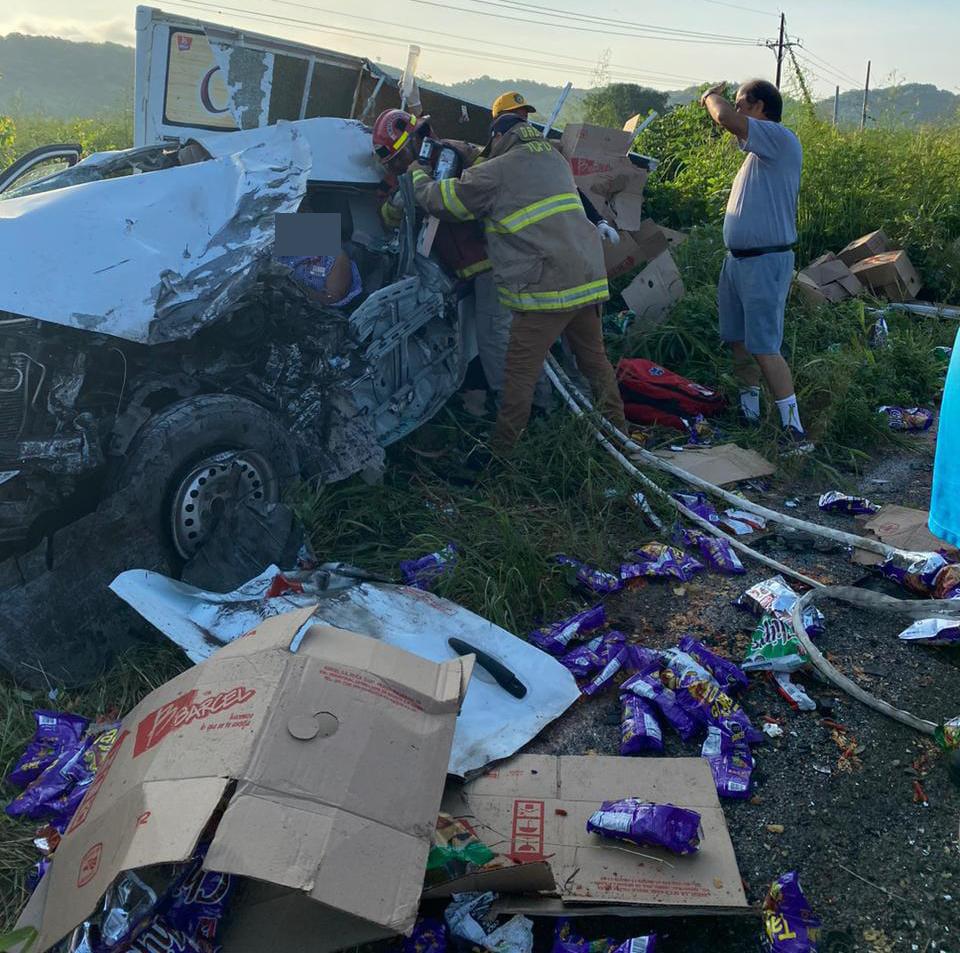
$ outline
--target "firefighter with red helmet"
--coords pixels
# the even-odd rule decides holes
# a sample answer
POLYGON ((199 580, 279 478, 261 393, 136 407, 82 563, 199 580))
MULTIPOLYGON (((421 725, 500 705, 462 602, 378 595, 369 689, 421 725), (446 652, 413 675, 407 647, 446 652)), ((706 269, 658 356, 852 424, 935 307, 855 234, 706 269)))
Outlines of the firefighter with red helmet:
MULTIPOLYGON (((471 282, 470 293, 463 296, 462 303, 476 330, 479 357, 490 390, 497 396, 502 389, 511 313, 500 305, 488 256, 482 224, 478 222, 440 222, 433 245, 433 251, 442 265, 462 280, 471 282)), ((432 135, 429 116, 419 116, 410 110, 386 109, 378 116, 374 124, 372 136, 374 152, 387 173, 381 185, 381 216, 388 229, 400 225, 403 213, 399 189, 399 178, 418 157, 424 138, 432 135)), ((453 148, 459 155, 463 168, 468 168, 482 161, 482 147, 460 140, 442 140, 442 144, 453 148)))

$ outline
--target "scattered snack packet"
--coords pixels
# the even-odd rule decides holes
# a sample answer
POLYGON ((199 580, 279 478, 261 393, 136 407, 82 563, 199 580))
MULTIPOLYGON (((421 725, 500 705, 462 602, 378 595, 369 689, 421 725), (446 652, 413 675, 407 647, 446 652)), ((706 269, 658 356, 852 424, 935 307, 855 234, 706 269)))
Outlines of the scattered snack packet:
POLYGON ((65 830, 93 781, 95 775, 108 756, 120 733, 120 722, 115 722, 88 730, 87 743, 80 758, 66 772, 74 781, 73 786, 45 804, 46 810, 53 824, 60 829, 65 830))
POLYGON ((587 822, 586 831, 641 846, 659 847, 680 855, 695 853, 699 850, 700 842, 699 833, 701 818, 699 813, 669 804, 657 804, 641 801, 635 798, 628 798, 616 801, 603 802, 599 810, 593 813, 587 822))
POLYGON ((743 670, 747 672, 754 671, 792 672, 806 664, 808 660, 805 650, 797 638, 791 623, 766 613, 760 620, 752 634, 749 648, 742 664, 743 670))
POLYGON ((155 953, 161 949, 164 953, 213 953, 214 948, 200 941, 192 939, 182 931, 177 929, 165 921, 164 917, 157 917, 136 939, 128 949, 128 953, 155 953))
POLYGON ((916 621, 898 635, 899 639, 920 644, 955 644, 960 642, 960 620, 952 620, 940 618, 930 618, 916 621))
POLYGON ((711 673, 725 690, 742 690, 749 687, 749 680, 745 672, 734 663, 717 655, 700 642, 688 635, 681 638, 678 644, 678 648, 693 658, 711 673))
POLYGON ((715 508, 704 493, 690 494, 675 492, 670 495, 677 501, 702 519, 714 524, 719 524, 720 517, 715 508))
POLYGON ((918 595, 929 596, 933 590, 937 579, 942 570, 949 565, 945 557, 938 553, 906 553, 889 556, 880 566, 879 570, 881 574, 918 595))
POLYGON ((794 684, 789 673, 781 671, 773 671, 771 675, 779 693, 795 711, 816 711, 817 705, 800 686, 794 684))
POLYGON ((734 725, 739 727, 751 743, 762 741, 764 735, 753 727, 747 714, 738 703, 722 690, 712 674, 689 654, 676 648, 665 651, 664 656, 667 662, 667 672, 672 673, 676 681, 671 687, 675 689, 678 702, 695 720, 705 725, 711 725, 732 730, 734 725))
POLYGON ((577 678, 588 678, 597 672, 606 664, 601 655, 604 642, 603 635, 599 635, 590 641, 574 647, 561 656, 558 660, 577 678))
POLYGON ((582 690, 583 694, 587 696, 592 696, 598 693, 608 686, 620 671, 629 669, 632 656, 628 648, 624 646, 582 690))
POLYGON ((622 693, 621 698, 622 713, 621 720, 621 734, 620 755, 633 755, 648 751, 662 752, 664 747, 662 733, 651 703, 643 698, 632 693, 622 693))
POLYGON ((730 543, 723 539, 716 538, 696 529, 683 529, 680 533, 680 542, 684 545, 697 548, 704 563, 710 568, 720 572, 731 574, 744 574, 746 570, 730 543))
POLYGON ((655 953, 657 940, 657 934, 651 934, 646 936, 629 939, 615 948, 611 953, 655 953))
POLYGON ((446 924, 440 920, 432 918, 419 917, 410 936, 400 940, 397 948, 400 953, 446 953, 448 947, 446 924))
POLYGON ((878 408, 878 413, 883 413, 887 416, 890 429, 905 432, 920 432, 928 430, 932 425, 934 417, 932 410, 918 407, 906 408, 894 406, 882 406, 878 408))
POLYGON ((745 735, 738 725, 730 729, 710 726, 701 750, 701 756, 707 760, 711 770, 719 796, 732 799, 744 799, 749 797, 753 762, 751 751, 745 735))
POLYGON ((49 711, 39 710, 33 712, 36 725, 35 735, 7 777, 8 782, 14 786, 23 788, 38 778, 43 771, 53 763, 65 748, 79 746, 89 725, 89 720, 79 715, 49 711))
POLYGON ((950 563, 939 571, 935 578, 932 593, 932 597, 939 600, 960 598, 960 563, 950 563))
POLYGON ((820 496, 818 505, 821 510, 835 512, 842 512, 852 515, 873 514, 879 511, 881 507, 864 498, 847 495, 836 491, 830 491, 820 496))
POLYGON ((821 922, 814 914, 802 891, 797 872, 791 872, 780 877, 771 885, 764 903, 763 917, 764 929, 762 940, 764 950, 768 953, 817 953, 821 922))
POLYGON ((621 685, 621 697, 628 692, 653 703, 670 726, 686 741, 693 737, 698 732, 698 724, 679 703, 674 692, 662 684, 658 671, 638 674, 621 685))
POLYGON ((612 574, 591 566, 573 558, 562 554, 554 557, 554 561, 562 566, 568 566, 575 570, 575 576, 577 583, 596 594, 603 595, 613 593, 623 588, 623 583, 619 575, 612 574))
POLYGON ((406 585, 426 591, 432 588, 440 578, 454 566, 458 557, 458 549, 453 543, 449 543, 441 550, 413 560, 401 561, 399 565, 400 571, 406 585))
MULTIPOLYGON (((746 609, 759 618, 766 613, 791 624, 793 608, 799 596, 786 582, 780 574, 769 579, 756 584, 745 591, 734 603, 738 607, 746 609)), ((825 620, 821 612, 813 607, 809 607, 804 611, 803 621, 808 635, 815 635, 824 632, 825 620)))
POLYGON ((934 738, 938 745, 943 749, 949 751, 960 747, 960 716, 937 727, 934 733, 934 738))
POLYGON ((561 918, 556 921, 554 933, 554 944, 550 953, 610 953, 617 941, 608 937, 592 940, 587 940, 575 932, 573 924, 568 918, 561 918))
POLYGON ((703 571, 704 566, 681 549, 660 543, 649 543, 632 553, 634 561, 622 564, 620 570, 620 577, 626 583, 635 578, 675 578, 682 582, 688 582, 696 572, 703 571))
POLYGON ((745 535, 751 532, 759 531, 766 528, 768 522, 765 518, 745 510, 733 508, 727 508, 721 518, 721 526, 729 529, 737 535, 745 535))
POLYGON ((583 610, 568 618, 535 630, 528 636, 528 641, 544 651, 557 657, 566 653, 569 643, 583 639, 586 634, 604 625, 606 621, 605 609, 601 603, 590 608, 583 610))

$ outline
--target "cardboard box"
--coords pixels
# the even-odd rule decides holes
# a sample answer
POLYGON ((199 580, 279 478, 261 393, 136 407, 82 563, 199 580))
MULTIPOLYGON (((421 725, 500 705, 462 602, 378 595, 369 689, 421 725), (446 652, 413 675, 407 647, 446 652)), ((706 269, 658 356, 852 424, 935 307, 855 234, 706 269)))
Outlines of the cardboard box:
POLYGON ((681 231, 670 229, 663 226, 659 226, 660 230, 665 238, 669 247, 673 248, 685 242, 689 237, 687 234, 681 231))
POLYGON ((87 917, 120 871, 187 860, 217 811, 223 809, 205 860, 206 868, 252 878, 241 887, 224 926, 224 953, 259 953, 280 943, 285 953, 331 950, 404 931, 415 922, 431 834, 438 813, 457 713, 472 669, 473 655, 440 665, 381 642, 327 626, 311 624, 296 655, 288 647, 316 607, 309 607, 272 619, 151 693, 123 720, 121 735, 71 822, 47 873, 18 923, 40 930, 36 950, 45 950, 87 917))
POLYGON ((608 170, 602 160, 611 157, 625 157, 632 145, 634 137, 630 132, 584 123, 574 123, 565 125, 560 142, 560 151, 570 161, 575 175, 608 170), (573 160, 586 160, 578 163, 573 160))
POLYGON ((514 860, 518 866, 479 872, 424 892, 425 898, 446 896, 464 890, 502 890, 499 909, 506 913, 521 909, 533 914, 579 914, 585 906, 646 915, 659 913, 692 914, 748 910, 733 848, 708 764, 701 758, 560 757, 543 755, 522 755, 500 765, 465 786, 448 787, 442 810, 469 823, 496 853, 514 860), (639 848, 586 833, 586 821, 602 802, 626 797, 677 805, 698 811, 702 819, 702 845, 698 854, 679 857, 654 848, 639 848))
POLYGON ((849 267, 864 259, 890 250, 890 241, 882 230, 877 230, 861 237, 851 242, 841 250, 837 257, 849 267))
POLYGON ((586 174, 574 172, 574 177, 578 188, 586 194, 604 218, 621 230, 630 231, 640 229, 644 189, 648 176, 648 172, 635 166, 624 156, 601 159, 607 170, 586 174))
POLYGON ((821 303, 827 301, 834 302, 863 293, 863 286, 845 263, 831 253, 826 253, 809 264, 797 277, 798 286, 807 299, 815 303, 821 303))
MULTIPOLYGON (((889 546, 911 552, 932 552, 943 551, 953 556, 957 555, 957 548, 933 536, 928 527, 929 511, 912 508, 887 503, 876 515, 857 517, 863 528, 863 535, 876 538, 889 546)), ((854 548, 853 561, 861 565, 878 565, 884 560, 881 556, 868 550, 854 548)))
POLYGON ((881 253, 864 259, 852 265, 851 272, 877 296, 899 302, 914 300, 921 289, 922 283, 919 275, 911 263, 905 251, 901 250, 881 253))
POLYGON ((626 304, 635 314, 639 325, 652 327, 662 322, 666 317, 670 309, 685 294, 681 275, 667 249, 649 263, 621 293, 626 304))
POLYGON ((693 447, 680 451, 655 451, 656 456, 708 482, 721 486, 734 484, 745 480, 772 475, 776 468, 755 451, 746 449, 733 444, 718 444, 711 447, 693 447))

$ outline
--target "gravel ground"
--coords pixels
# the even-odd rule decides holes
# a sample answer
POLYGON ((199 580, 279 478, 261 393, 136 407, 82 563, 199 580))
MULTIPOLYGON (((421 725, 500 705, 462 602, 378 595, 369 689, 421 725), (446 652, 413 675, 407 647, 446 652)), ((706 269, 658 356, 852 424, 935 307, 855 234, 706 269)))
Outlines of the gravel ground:
MULTIPOLYGON (((820 705, 816 713, 794 712, 763 676, 756 676, 742 702, 756 724, 767 716, 782 724, 783 737, 755 749, 754 798, 722 802, 750 903, 760 904, 771 881, 790 869, 799 871, 806 895, 825 925, 821 951, 960 953, 960 787, 948 775, 948 761, 929 739, 869 709, 806 672, 795 678, 820 705), (915 781, 920 783, 927 802, 918 802, 915 781), (769 834, 767 825, 783 825, 783 833, 769 834)), ((896 640, 902 621, 828 602, 826 630, 817 643, 839 669, 878 696, 931 720, 960 714, 960 653, 907 645, 896 640)), ((688 631, 734 661, 742 658, 754 618, 730 604, 746 587, 773 574, 752 560, 745 577, 702 575, 685 585, 658 581, 607 600, 611 626, 632 632, 643 645, 667 648, 688 631)), ((759 932, 756 909, 751 917, 626 921, 616 918, 579 921, 586 936, 628 937, 656 928, 662 938, 661 953, 756 951, 759 932)), ((615 692, 582 701, 530 744, 528 751, 557 754, 616 754, 619 741, 619 706, 615 692)), ((868 470, 853 488, 876 501, 927 508, 931 477, 932 439, 919 437, 915 452, 891 455, 868 470)), ((751 542, 772 556, 827 583, 865 585, 904 599, 906 593, 847 560, 846 554, 791 549, 773 533, 751 542)), ((859 533, 851 516, 822 514, 815 505, 820 492, 835 488, 822 477, 749 494, 757 503, 859 533), (784 510, 786 498, 799 498, 797 509, 784 510)), ((665 756, 699 756, 700 741, 684 743, 667 729, 665 756)), ((537 950, 549 950, 550 924, 538 924, 537 950)))

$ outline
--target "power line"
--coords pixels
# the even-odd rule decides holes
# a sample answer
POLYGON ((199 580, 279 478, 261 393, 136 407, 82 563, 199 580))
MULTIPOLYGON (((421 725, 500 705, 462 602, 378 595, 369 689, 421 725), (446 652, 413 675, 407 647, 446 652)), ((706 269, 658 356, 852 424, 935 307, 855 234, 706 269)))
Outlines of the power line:
POLYGON ((752 43, 751 37, 720 34, 713 31, 707 32, 690 30, 624 20, 620 18, 614 18, 565 10, 535 3, 530 0, 473 0, 471 2, 486 6, 515 8, 524 12, 549 13, 567 19, 602 24, 609 24, 615 27, 646 30, 672 35, 694 37, 704 39, 752 43))
MULTIPOLYGON (((496 62, 509 62, 516 65, 555 70, 558 66, 568 72, 586 76, 592 75, 593 68, 555 60, 549 63, 529 58, 505 56, 502 45, 498 45, 497 51, 486 53, 475 48, 462 48, 441 44, 425 43, 419 37, 415 40, 409 38, 388 36, 380 32, 375 33, 277 14, 270 14, 214 3, 205 3, 200 0, 167 0, 172 4, 206 12, 221 12, 225 11, 268 22, 281 21, 299 26, 306 26, 342 35, 373 39, 388 45, 405 48, 412 42, 418 42, 422 47, 441 54, 461 56, 467 55, 496 62)), ((637 78, 642 74, 638 72, 626 74, 637 78)), ((653 82, 664 82, 661 78, 653 82)))
MULTIPOLYGON (((344 17, 348 19, 375 23, 382 26, 392 26, 404 29, 409 25, 387 21, 377 17, 368 17, 322 8, 292 0, 272 0, 276 3, 313 12, 344 17)), ((683 74, 675 74, 652 70, 637 70, 632 67, 611 64, 610 69, 616 72, 640 76, 656 76, 671 80, 677 80, 703 83, 703 79, 683 74)), ((475 38, 417 26, 418 33, 430 33, 451 39, 457 39, 472 43, 479 42, 494 46, 498 49, 510 49, 525 53, 530 53, 530 46, 519 46, 495 42, 479 41, 475 38)), ((595 60, 566 54, 558 54, 560 59, 595 66, 595 60)))
POLYGON ((853 78, 842 70, 834 66, 823 58, 816 54, 802 43, 799 47, 804 50, 806 54, 821 64, 821 68, 825 68, 843 80, 857 86, 860 81, 853 78))
POLYGON ((760 14, 766 16, 776 15, 767 10, 760 10, 760 9, 729 2, 726 0, 703 0, 705 2, 740 10, 760 14))
MULTIPOLYGON (((654 39, 660 41, 680 42, 701 45, 729 45, 750 46, 755 45, 755 41, 741 40, 713 40, 633 32, 613 32, 609 29, 592 28, 581 23, 545 22, 542 18, 534 19, 491 13, 453 6, 434 0, 410 0, 415 3, 445 10, 495 18, 500 21, 518 22, 543 27, 571 30, 580 33, 596 33, 607 37, 614 36, 637 39, 654 39)), ((475 1, 489 3, 491 0, 477 0, 475 1)))
POLYGON ((823 67, 811 60, 799 54, 795 53, 796 58, 802 62, 804 66, 804 72, 829 85, 834 85, 838 77, 833 74, 823 75, 823 67))

